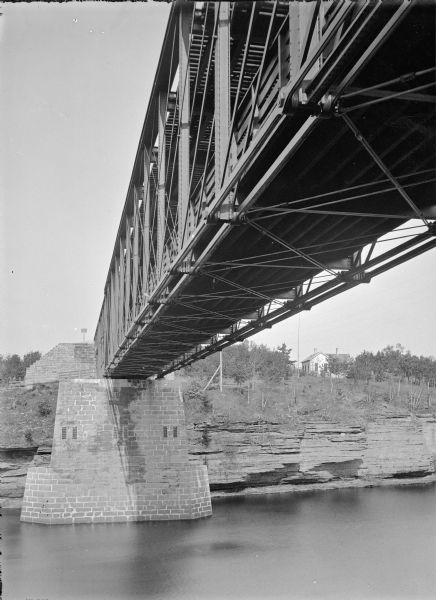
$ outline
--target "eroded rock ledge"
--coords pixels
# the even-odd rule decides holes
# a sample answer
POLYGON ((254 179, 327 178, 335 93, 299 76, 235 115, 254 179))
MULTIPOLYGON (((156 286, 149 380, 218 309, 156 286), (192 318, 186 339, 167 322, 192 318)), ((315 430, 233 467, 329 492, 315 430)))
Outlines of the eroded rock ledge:
MULTIPOLYGON (((436 451, 436 415, 422 415, 381 418, 364 426, 311 421, 295 428, 285 424, 265 421, 252 423, 217 421, 196 423, 187 427, 190 444, 190 454, 201 458, 208 467, 211 491, 214 496, 234 494, 269 493, 277 491, 301 491, 355 486, 359 487, 392 483, 402 484, 435 481, 436 451)), ((0 497, 2 506, 20 506, 24 490, 27 468, 33 457, 33 449, 17 449, 5 450, 0 458, 0 497)), ((35 460, 48 460, 38 456, 35 460)))
POLYGON ((397 480, 413 478, 427 478, 435 473, 436 445, 436 415, 426 415, 419 417, 409 416, 393 417, 380 419, 363 426, 311 421, 292 431, 288 425, 269 422, 246 423, 204 422, 188 426, 192 454, 202 457, 208 467, 211 490, 216 496, 225 493, 247 491, 259 488, 278 486, 295 489, 295 485, 310 489, 322 487, 343 487, 343 485, 376 484, 382 480, 397 480))

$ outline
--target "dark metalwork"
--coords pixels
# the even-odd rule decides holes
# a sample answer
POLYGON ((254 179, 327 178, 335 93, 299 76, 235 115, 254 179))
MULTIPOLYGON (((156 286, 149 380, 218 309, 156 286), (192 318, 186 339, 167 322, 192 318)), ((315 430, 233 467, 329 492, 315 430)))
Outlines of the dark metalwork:
POLYGON ((102 308, 95 336, 99 373, 109 377, 140 378, 165 375, 360 284, 436 246, 435 220, 435 4, 416 0, 382 0, 289 2, 280 0, 252 2, 200 3, 178 0, 173 3, 106 282, 102 308))

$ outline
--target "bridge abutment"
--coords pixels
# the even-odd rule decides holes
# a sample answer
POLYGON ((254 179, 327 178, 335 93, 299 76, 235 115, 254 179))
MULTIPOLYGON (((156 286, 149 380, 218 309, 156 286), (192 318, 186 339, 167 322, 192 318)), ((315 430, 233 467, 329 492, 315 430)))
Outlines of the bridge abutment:
POLYGON ((159 381, 130 382, 123 380, 95 380, 73 380, 60 382, 51 459, 49 464, 34 464, 28 472, 21 516, 22 521, 51 524, 140 521, 147 520, 195 519, 212 515, 207 468, 189 459, 183 405, 180 392, 173 382, 159 381))

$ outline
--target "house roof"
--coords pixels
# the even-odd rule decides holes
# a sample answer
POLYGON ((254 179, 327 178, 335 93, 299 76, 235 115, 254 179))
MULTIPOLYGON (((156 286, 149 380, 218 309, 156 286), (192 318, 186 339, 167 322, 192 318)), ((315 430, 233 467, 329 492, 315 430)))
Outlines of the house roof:
POLYGON ((302 362, 302 363, 307 362, 311 360, 316 357, 316 356, 321 355, 325 356, 327 359, 328 355, 322 352, 318 351, 310 355, 305 359, 302 362))
POLYGON ((327 354, 323 352, 319 351, 313 353, 303 360, 302 359, 302 363, 308 362, 315 358, 316 356, 320 355, 324 356, 328 359, 332 358, 333 357, 339 361, 341 363, 348 362, 351 358, 352 357, 348 354, 344 353, 333 353, 327 354))

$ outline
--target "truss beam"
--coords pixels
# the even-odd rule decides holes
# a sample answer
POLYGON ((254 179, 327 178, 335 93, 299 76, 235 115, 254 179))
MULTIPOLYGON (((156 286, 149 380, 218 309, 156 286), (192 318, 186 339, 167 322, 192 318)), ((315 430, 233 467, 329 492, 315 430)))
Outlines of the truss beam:
MULTIPOLYGON (((351 257, 376 255, 384 239, 401 242, 404 235, 396 227, 417 216, 429 233, 434 231, 434 98, 430 93, 435 71, 429 41, 434 38, 435 7, 411 1, 384 2, 380 0, 291 2, 280 1, 197 3, 180 0, 173 3, 104 289, 104 299, 95 336, 100 373, 111 377, 152 376, 193 360, 275 322, 282 315, 305 308, 347 286, 368 280, 380 265, 358 274, 356 260, 345 270, 351 257), (408 36, 408 56, 403 56, 403 40, 408 36), (419 29, 423 40, 413 39, 419 29)), ((411 247, 403 256, 422 251, 411 247)))

